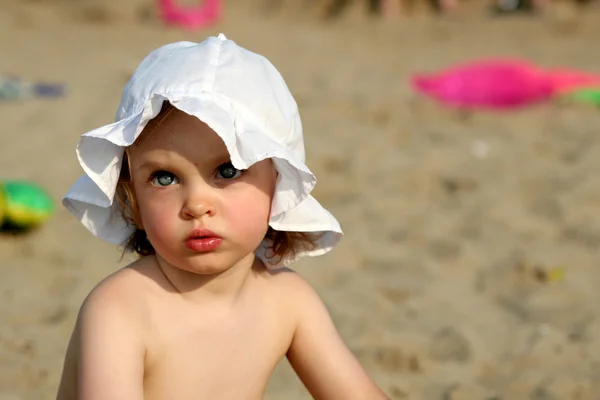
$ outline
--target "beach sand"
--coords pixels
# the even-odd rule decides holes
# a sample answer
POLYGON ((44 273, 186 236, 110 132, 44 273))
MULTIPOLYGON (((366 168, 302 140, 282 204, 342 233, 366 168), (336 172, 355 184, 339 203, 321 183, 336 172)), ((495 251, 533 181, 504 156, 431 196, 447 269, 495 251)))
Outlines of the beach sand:
MULTIPOLYGON (((422 15, 383 22, 354 12, 333 21, 249 8, 250 1, 229 1, 223 21, 208 30, 189 32, 164 27, 152 18, 151 8, 127 1, 4 0, 0 17, 0 73, 18 75, 22 79, 67 82, 69 94, 61 99, 0 102, 0 179, 27 179, 40 183, 57 202, 81 173, 74 151, 79 134, 112 121, 125 82, 148 51, 169 41, 202 39, 222 31, 240 44, 268 57, 281 71, 298 101, 304 125, 308 164, 320 180, 313 194, 339 219, 347 235, 330 255, 299 262, 294 268, 309 280, 323 297, 344 339, 378 384, 394 399, 444 400, 600 399, 600 271, 598 267, 600 239, 600 112, 590 106, 553 101, 523 110, 500 113, 455 113, 413 94, 408 84, 411 73, 434 70, 477 57, 521 56, 541 65, 600 70, 598 11, 585 12, 574 26, 556 16, 492 18, 483 11, 447 18, 422 15)), ((38 230, 24 236, 0 235, 0 400, 54 399, 67 343, 81 302, 98 281, 125 264, 118 249, 91 236, 73 217, 58 205, 54 217, 38 230)), ((274 375, 265 398, 296 400, 311 398, 284 360, 274 375)))

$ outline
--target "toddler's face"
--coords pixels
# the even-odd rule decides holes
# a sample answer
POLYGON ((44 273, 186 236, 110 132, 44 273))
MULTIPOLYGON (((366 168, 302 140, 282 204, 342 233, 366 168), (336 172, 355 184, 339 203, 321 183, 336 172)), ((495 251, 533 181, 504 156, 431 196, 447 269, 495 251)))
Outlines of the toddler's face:
POLYGON ((196 118, 175 109, 158 124, 149 124, 129 151, 131 174, 142 228, 159 256, 175 267, 200 274, 212 274, 224 271, 244 259, 252 256, 267 232, 270 209, 277 177, 276 171, 270 159, 256 163, 247 170, 242 171, 235 169, 231 163, 229 154, 221 138, 208 126, 196 118))

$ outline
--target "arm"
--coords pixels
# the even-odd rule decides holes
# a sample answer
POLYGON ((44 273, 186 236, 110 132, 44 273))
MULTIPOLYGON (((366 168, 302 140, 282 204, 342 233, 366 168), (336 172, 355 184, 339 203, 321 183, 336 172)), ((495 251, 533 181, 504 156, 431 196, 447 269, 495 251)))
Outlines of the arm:
POLYGON ((78 339, 79 341, 79 324, 77 323, 70 338, 65 359, 64 362, 62 376, 60 382, 56 399, 59 400, 77 400, 77 354, 79 346, 78 339))
POLYGON ((340 399, 351 400, 384 400, 386 396, 369 377, 357 360, 341 339, 323 303, 311 287, 304 281, 298 277, 298 283, 294 289, 292 301, 295 304, 298 318, 295 333, 287 356, 292 366, 313 397, 319 400, 336 400, 340 399))
POLYGON ((85 301, 80 313, 78 323, 77 374, 78 378, 77 399, 82 400, 143 400, 144 349, 140 336, 139 316, 134 312, 131 299, 121 286, 109 280, 95 289, 85 301))

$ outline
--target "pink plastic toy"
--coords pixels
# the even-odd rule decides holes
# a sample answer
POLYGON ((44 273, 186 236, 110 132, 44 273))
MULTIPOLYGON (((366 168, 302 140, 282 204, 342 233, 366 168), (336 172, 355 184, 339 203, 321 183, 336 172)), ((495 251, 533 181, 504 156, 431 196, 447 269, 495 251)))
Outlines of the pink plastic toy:
POLYGON ((165 23, 175 25, 190 30, 199 29, 211 25, 221 18, 222 11, 222 0, 205 0, 199 5, 195 7, 183 7, 176 4, 176 0, 158 0, 159 13, 162 19, 165 23))
POLYGON ((561 69, 553 69, 546 71, 553 83, 555 91, 561 93, 587 88, 596 87, 600 87, 600 75, 569 69, 559 68, 561 69))
POLYGON ((525 62, 514 60, 491 60, 475 62, 456 67, 432 75, 418 74, 413 77, 412 83, 416 90, 451 106, 463 108, 491 108, 500 109, 521 106, 544 100, 553 95, 553 86, 551 81, 536 67, 525 62))
POLYGON ((450 106, 461 108, 478 108, 505 109, 519 107, 546 100, 557 94, 579 89, 585 87, 600 86, 600 76, 574 70, 564 69, 544 70, 525 61, 505 59, 503 60, 489 60, 477 61, 450 68, 435 74, 417 74, 413 76, 411 83, 418 92, 428 95, 450 106))

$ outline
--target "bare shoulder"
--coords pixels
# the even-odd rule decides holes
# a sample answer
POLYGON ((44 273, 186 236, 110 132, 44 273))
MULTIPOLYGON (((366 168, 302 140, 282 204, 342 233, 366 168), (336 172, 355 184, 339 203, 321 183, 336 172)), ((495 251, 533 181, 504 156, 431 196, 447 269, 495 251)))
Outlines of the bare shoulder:
POLYGON ((287 296, 292 295, 297 295, 302 296, 315 294, 315 292, 311 285, 299 274, 290 268, 281 268, 274 270, 266 270, 260 275, 264 277, 267 284, 272 290, 281 292, 287 296))
POLYGON ((265 279, 269 294, 271 298, 276 298, 280 304, 285 305, 287 311, 294 311, 296 315, 303 314, 315 308, 324 308, 323 304, 318 294, 308 281, 299 274, 293 270, 288 268, 282 268, 275 270, 269 270, 264 273, 265 279))
POLYGON ((104 338, 111 341, 115 346, 119 346, 118 342, 123 341, 123 347, 133 350, 137 342, 141 353, 144 346, 139 334, 147 330, 142 329, 148 312, 147 299, 150 287, 143 273, 144 265, 137 262, 112 274, 104 279, 94 287, 84 300, 79 312, 68 346, 63 366, 63 371, 57 396, 58 400, 74 400, 78 398, 81 387, 81 370, 84 352, 87 357, 91 353, 90 348, 104 351, 108 347, 100 339, 104 338))
POLYGON ((299 275, 290 270, 270 271, 271 282, 281 297, 277 299, 286 307, 286 316, 292 316, 294 329, 287 355, 288 360, 302 381, 309 390, 313 398, 326 400, 333 399, 386 399, 385 395, 370 378, 340 336, 323 301, 312 286, 299 275))
POLYGON ((110 275, 97 284, 88 295, 82 304, 81 313, 99 311, 125 313, 133 315, 142 315, 146 308, 147 301, 146 297, 151 295, 151 285, 148 278, 144 272, 147 263, 142 260, 138 260, 130 265, 110 275))
POLYGON ((110 275, 97 284, 86 297, 81 307, 78 317, 76 331, 87 328, 92 330, 106 329, 110 326, 119 327, 132 333, 148 331, 144 328, 148 322, 150 314, 150 298, 157 295, 156 282, 152 278, 152 263, 147 260, 141 259, 110 275))

